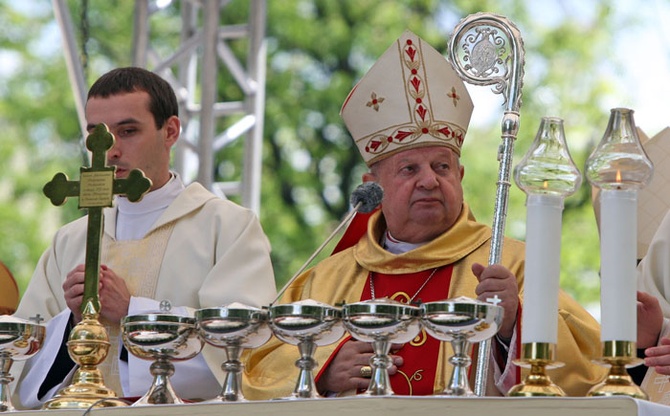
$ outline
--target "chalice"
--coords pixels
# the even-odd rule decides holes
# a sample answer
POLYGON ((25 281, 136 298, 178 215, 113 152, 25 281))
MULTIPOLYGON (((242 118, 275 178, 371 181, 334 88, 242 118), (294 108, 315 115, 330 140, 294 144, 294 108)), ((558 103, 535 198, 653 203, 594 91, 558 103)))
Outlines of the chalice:
POLYGON ((313 370, 318 364, 313 357, 317 347, 331 344, 339 340, 344 333, 341 317, 341 309, 311 300, 303 300, 294 303, 270 306, 270 327, 277 338, 288 344, 297 345, 301 356, 295 363, 300 371, 293 393, 285 399, 301 399, 320 398, 315 386, 313 370))
POLYGON ((369 396, 386 396, 394 394, 390 382, 388 370, 392 363, 389 353, 392 343, 407 343, 416 337, 420 331, 420 311, 418 307, 402 303, 386 298, 380 298, 343 305, 343 319, 345 327, 354 338, 360 341, 372 343, 374 353, 370 360, 372 371, 369 385, 364 395, 369 396))
POLYGON ((502 321, 503 307, 465 297, 458 297, 451 300, 428 302, 421 305, 421 321, 427 332, 438 340, 451 342, 454 355, 448 360, 454 367, 448 387, 439 395, 450 396, 462 396, 466 397, 475 396, 470 387, 467 375, 467 369, 471 363, 471 358, 467 355, 467 350, 470 344, 490 339, 496 334, 502 321))
POLYGON ((199 335, 205 342, 215 347, 224 348, 226 355, 226 360, 222 365, 225 375, 222 391, 217 397, 207 402, 229 402, 246 401, 243 395, 241 387, 241 374, 244 367, 239 358, 245 348, 256 348, 266 343, 273 336, 268 324, 268 314, 266 310, 247 306, 239 303, 233 303, 226 306, 200 309, 195 312, 195 317, 199 335))
POLYGON ((123 342, 130 353, 139 358, 152 361, 150 371, 154 378, 151 386, 148 392, 136 402, 132 406, 155 404, 181 404, 184 402, 176 395, 169 378, 174 374, 175 369, 173 361, 181 361, 188 360, 196 356, 203 349, 204 341, 198 336, 195 318, 169 314, 149 314, 130 315, 121 320, 121 329, 123 342))
POLYGON ((10 411, 14 411, 15 409, 11 402, 9 390, 9 385, 14 379, 9 372, 14 361, 26 360, 36 354, 41 348, 44 340, 46 329, 43 325, 37 324, 7 315, 0 316, 0 412, 10 411))

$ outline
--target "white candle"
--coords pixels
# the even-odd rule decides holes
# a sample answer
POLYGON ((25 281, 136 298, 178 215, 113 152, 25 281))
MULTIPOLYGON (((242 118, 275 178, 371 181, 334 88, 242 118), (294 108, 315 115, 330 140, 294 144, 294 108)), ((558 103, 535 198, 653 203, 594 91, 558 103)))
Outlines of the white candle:
POLYGON ((522 320, 522 343, 557 343, 558 309, 558 295, 560 284, 560 256, 563 201, 562 196, 529 194, 527 198, 526 243, 525 269, 522 320))
POLYGON ((637 190, 618 190, 602 189, 600 195, 601 277, 601 341, 629 341, 636 342, 637 333, 636 322, 636 253, 637 231, 637 190))

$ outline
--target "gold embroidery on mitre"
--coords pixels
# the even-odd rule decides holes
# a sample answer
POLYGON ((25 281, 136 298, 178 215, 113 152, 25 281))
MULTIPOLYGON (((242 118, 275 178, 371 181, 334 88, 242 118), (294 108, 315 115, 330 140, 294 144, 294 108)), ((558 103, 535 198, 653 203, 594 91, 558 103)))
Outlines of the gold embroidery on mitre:
POLYGON ((455 149, 461 149, 465 135, 465 130, 446 122, 435 122, 428 125, 405 125, 395 128, 389 133, 382 132, 376 133, 370 136, 365 147, 365 151, 370 154, 376 155, 385 153, 389 146, 393 145, 397 148, 406 147, 410 147, 422 136, 427 134, 438 140, 448 144, 452 144, 455 149))
POLYGON ((372 91, 371 95, 371 99, 366 104, 367 107, 372 107, 375 111, 379 111, 379 104, 380 104, 385 100, 384 97, 378 97, 376 93, 372 91))
POLYGON ((452 100, 454 107, 456 107, 461 97, 457 94, 455 87, 452 86, 451 91, 451 92, 446 95, 450 98, 452 98, 452 100))

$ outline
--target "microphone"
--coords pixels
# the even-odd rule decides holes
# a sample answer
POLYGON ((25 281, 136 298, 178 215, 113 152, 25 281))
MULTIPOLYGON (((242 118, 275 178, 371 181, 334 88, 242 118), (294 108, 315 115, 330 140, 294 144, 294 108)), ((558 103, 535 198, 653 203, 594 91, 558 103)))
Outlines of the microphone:
MULTIPOLYGON (((374 210, 381 202, 383 198, 383 189, 377 182, 365 182, 358 186, 352 193, 350 199, 350 203, 353 207, 354 212, 368 213, 374 210)), ((349 215, 353 217, 353 214, 349 215)))
POLYGON ((377 182, 364 182, 353 191, 350 197, 350 204, 354 207, 342 221, 290 279, 278 293, 276 297, 270 304, 270 306, 276 302, 282 295, 291 283, 304 271, 313 260, 335 236, 353 217, 357 212, 364 213, 368 213, 372 211, 382 202, 383 196, 383 189, 377 182))

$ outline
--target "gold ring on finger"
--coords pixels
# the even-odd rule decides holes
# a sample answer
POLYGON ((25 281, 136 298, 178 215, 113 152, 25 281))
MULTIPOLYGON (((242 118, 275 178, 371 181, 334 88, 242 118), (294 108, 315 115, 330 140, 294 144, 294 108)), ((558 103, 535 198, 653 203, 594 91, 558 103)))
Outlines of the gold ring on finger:
POLYGON ((370 366, 362 366, 359 371, 360 377, 365 378, 370 378, 372 374, 372 370, 370 366))

